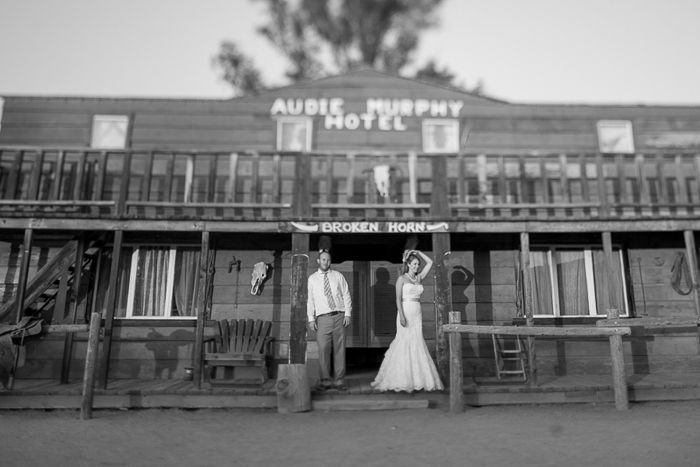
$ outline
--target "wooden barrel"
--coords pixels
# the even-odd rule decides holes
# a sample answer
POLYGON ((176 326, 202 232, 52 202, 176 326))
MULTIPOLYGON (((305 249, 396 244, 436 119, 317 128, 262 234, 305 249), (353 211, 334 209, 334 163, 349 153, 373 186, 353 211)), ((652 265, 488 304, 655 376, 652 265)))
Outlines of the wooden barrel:
POLYGON ((280 364, 278 370, 278 377, 276 385, 278 409, 278 413, 289 413, 311 411, 311 397, 307 369, 305 364, 280 364))

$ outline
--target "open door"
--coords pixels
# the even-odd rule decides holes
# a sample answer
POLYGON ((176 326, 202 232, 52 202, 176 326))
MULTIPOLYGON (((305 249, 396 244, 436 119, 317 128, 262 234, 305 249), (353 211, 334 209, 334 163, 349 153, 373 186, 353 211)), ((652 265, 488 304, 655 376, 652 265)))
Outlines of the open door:
POLYGON ((396 331, 396 323, 395 284, 398 277, 401 264, 392 263, 384 261, 347 261, 338 265, 334 265, 334 269, 344 274, 349 286, 353 302, 353 316, 347 337, 347 347, 362 348, 374 347, 379 348, 387 348, 395 337, 396 331))

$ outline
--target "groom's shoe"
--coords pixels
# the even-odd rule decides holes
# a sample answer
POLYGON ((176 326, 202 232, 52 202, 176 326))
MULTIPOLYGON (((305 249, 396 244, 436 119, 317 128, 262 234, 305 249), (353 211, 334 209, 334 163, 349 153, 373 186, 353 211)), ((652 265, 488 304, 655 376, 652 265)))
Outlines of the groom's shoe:
POLYGON ((342 382, 336 383, 333 384, 333 388, 338 390, 340 391, 344 391, 348 389, 347 386, 347 385, 343 380, 342 382))
POLYGON ((316 390, 320 392, 324 392, 334 387, 331 384, 327 383, 319 382, 319 383, 316 388, 316 390))

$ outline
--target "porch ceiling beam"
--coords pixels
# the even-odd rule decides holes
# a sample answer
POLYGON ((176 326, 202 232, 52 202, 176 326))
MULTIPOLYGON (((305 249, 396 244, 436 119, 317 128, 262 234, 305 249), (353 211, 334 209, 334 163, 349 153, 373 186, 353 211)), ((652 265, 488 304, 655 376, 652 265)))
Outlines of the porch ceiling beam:
MULTIPOLYGON (((281 219, 275 221, 233 220, 204 220, 198 221, 169 219, 165 220, 58 218, 6 218, 0 219, 0 229, 11 229, 60 230, 149 231, 153 230, 173 232, 183 231, 236 232, 245 232, 292 233, 294 229, 289 224, 289 220, 281 219)), ((435 218, 430 222, 447 222, 451 233, 511 233, 518 234, 523 232, 534 233, 599 233, 605 231, 616 233, 633 232, 661 232, 696 231, 700 230, 700 218, 670 220, 636 219, 604 220, 560 219, 549 219, 526 221, 493 220, 483 221, 472 219, 456 222, 449 218, 435 218)), ((328 218, 318 219, 310 217, 305 219, 292 219, 298 222, 327 222, 328 218)), ((360 222, 360 218, 334 218, 333 222, 360 222)), ((394 219, 376 220, 380 223, 398 221, 394 219)), ((406 222, 422 222, 422 219, 405 219, 406 222)), ((374 234, 382 235, 383 231, 374 234)))

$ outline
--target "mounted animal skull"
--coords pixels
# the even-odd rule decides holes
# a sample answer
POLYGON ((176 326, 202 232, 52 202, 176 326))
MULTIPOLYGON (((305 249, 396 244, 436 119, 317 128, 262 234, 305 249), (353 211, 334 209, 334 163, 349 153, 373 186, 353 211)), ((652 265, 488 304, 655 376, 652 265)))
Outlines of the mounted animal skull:
POLYGON ((388 165, 378 165, 373 168, 373 176, 377 191, 383 198, 388 198, 390 194, 391 172, 391 167, 388 165))
POLYGON ((253 269, 251 285, 251 295, 259 295, 261 286, 267 277, 269 265, 264 262, 259 262, 254 265, 253 269))

